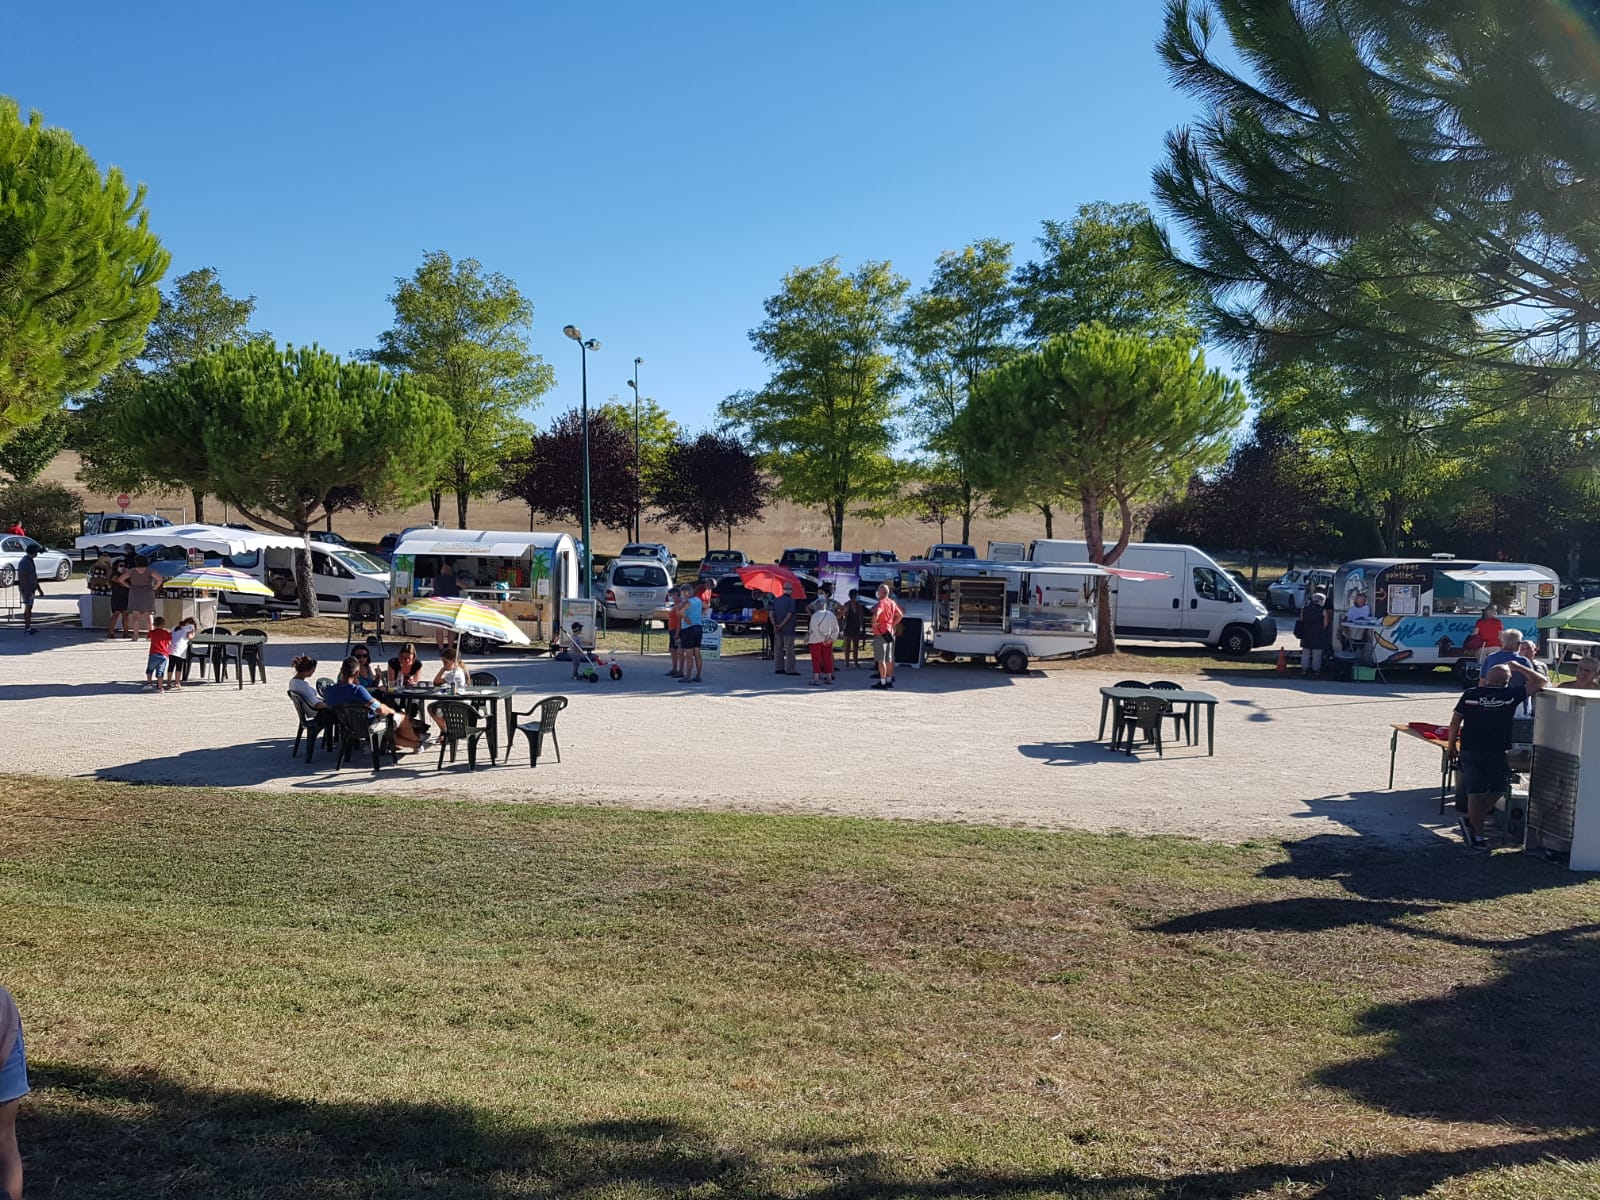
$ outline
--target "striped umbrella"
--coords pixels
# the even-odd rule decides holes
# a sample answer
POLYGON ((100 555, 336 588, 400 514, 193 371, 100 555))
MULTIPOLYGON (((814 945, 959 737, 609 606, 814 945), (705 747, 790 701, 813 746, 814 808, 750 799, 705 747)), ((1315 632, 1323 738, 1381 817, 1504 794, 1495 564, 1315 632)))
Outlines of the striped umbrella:
POLYGON ((468 599, 427 597, 412 602, 396 610, 393 615, 403 620, 425 626, 447 629, 460 634, 467 634, 495 642, 522 645, 531 644, 531 640, 523 630, 498 610, 468 599))
POLYGON ((272 590, 252 576, 227 568, 203 566, 186 569, 178 574, 167 578, 162 582, 165 588, 183 588, 200 591, 218 591, 270 597, 274 595, 272 590))

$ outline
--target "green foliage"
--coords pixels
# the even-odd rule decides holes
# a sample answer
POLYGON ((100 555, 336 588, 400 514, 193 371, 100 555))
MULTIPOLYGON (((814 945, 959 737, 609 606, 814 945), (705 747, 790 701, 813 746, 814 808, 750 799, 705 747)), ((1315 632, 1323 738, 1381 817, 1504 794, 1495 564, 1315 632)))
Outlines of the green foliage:
MULTIPOLYGON (((642 495, 646 499, 660 487, 669 456, 684 437, 683 429, 654 399, 646 398, 639 402, 637 434, 639 449, 637 469, 642 495)), ((613 400, 599 406, 598 411, 631 439, 635 436, 635 409, 631 402, 613 400)), ((634 518, 636 531, 643 514, 636 512, 634 518)))
MULTIPOLYGON (((977 378, 1016 353, 1011 334, 1016 318, 1016 297, 1011 278, 1011 245, 996 239, 985 239, 959 250, 940 254, 928 287, 910 299, 896 326, 893 337, 901 352, 910 389, 909 430, 920 439, 922 449, 935 458, 941 478, 954 492, 941 494, 939 526, 952 517, 961 520, 961 541, 969 539, 971 522, 983 500, 972 483, 963 445, 950 434, 977 378)), ((917 490, 925 501, 929 496, 925 485, 917 490)))
POLYGON ((118 435, 120 406, 150 377, 168 374, 214 347, 242 345, 271 335, 246 328, 255 310, 255 297, 236 298, 224 292, 214 268, 205 267, 180 275, 160 298, 159 312, 149 334, 143 355, 148 371, 128 362, 117 369, 77 406, 72 442, 81 459, 78 479, 99 493, 188 491, 193 501, 195 521, 204 521, 204 499, 213 489, 209 461, 199 432, 201 414, 188 413, 175 425, 166 441, 143 437, 132 445, 118 435))
POLYGON ((138 354, 159 304, 156 288, 170 258, 148 226, 144 188, 131 189, 114 167, 102 177, 92 157, 64 130, 46 127, 37 111, 24 122, 17 102, 0 96, 0 440, 60 406, 67 397, 91 388, 116 366, 138 354))
POLYGON ((730 547, 733 529, 760 518, 771 489, 754 455, 733 435, 704 432, 692 441, 682 439, 671 447, 650 491, 650 500, 674 531, 687 526, 703 533, 706 551, 710 551, 710 531, 720 528, 728 530, 730 547))
POLYGON ((396 291, 389 297, 395 312, 395 326, 379 336, 379 347, 367 356, 374 362, 414 377, 421 388, 448 404, 453 426, 446 440, 448 452, 436 489, 455 493, 459 526, 466 528, 469 498, 494 492, 501 484, 500 465, 532 431, 522 416, 554 385, 554 371, 529 349, 528 336, 534 309, 508 277, 485 270, 475 258, 455 261, 444 251, 429 252, 411 277, 396 279, 396 291))
POLYGON ((32 483, 65 446, 72 428, 71 415, 59 409, 46 414, 37 424, 18 429, 6 440, 0 443, 0 468, 15 482, 32 483))
MULTIPOLYGON (((319 348, 280 348, 257 340, 243 346, 223 346, 142 383, 117 411, 118 436, 143 455, 178 431, 202 443, 216 495, 267 527, 304 535, 316 521, 358 496, 367 505, 396 506, 416 499, 436 473, 448 443, 449 410, 410 380, 396 377, 374 365, 344 362, 319 348)), ((307 556, 302 554, 298 572, 302 614, 316 613, 307 556)))
POLYGON ((82 529, 83 499, 77 492, 56 483, 27 481, 8 483, 0 487, 0 517, 8 528, 13 520, 20 520, 30 537, 49 547, 70 548, 82 529))
MULTIPOLYGON (((1093 561, 1115 562, 1131 537, 1133 504, 1176 491, 1191 474, 1221 460, 1227 453, 1227 438, 1246 409, 1241 388, 1219 371, 1207 369, 1203 354, 1191 339, 1120 332, 1095 323, 1049 339, 1043 346, 982 377, 957 425, 957 435, 965 441, 977 481, 1002 499, 1021 503, 1037 496, 1074 496, 1080 505, 1084 535, 1093 561), (1105 510, 1114 503, 1120 523, 1117 543, 1105 552, 1105 510)), ((1102 590, 1101 649, 1113 648, 1109 606, 1102 590)))
POLYGON ((795 269, 785 277, 781 291, 765 301, 766 320, 749 334, 753 345, 774 370, 762 390, 731 395, 720 407, 725 420, 744 430, 778 480, 776 493, 797 503, 822 509, 829 519, 833 548, 842 548, 846 515, 889 503, 895 496, 898 475, 890 452, 894 439, 896 374, 888 343, 907 284, 884 262, 869 262, 847 275, 833 258, 815 266, 795 269))
POLYGON ((1041 257, 1018 268, 1016 282, 1017 304, 1029 338, 1038 341, 1095 321, 1118 330, 1143 331, 1156 336, 1196 333, 1192 315, 1197 295, 1194 286, 1171 271, 1159 258, 1160 245, 1149 237, 1150 212, 1143 203, 1096 203, 1082 205, 1071 222, 1044 220, 1043 233, 1036 241, 1041 257))
POLYGON ((1359 337, 1367 360, 1380 356, 1426 370, 1453 363, 1473 362, 1537 392, 1552 378, 1574 375, 1593 381, 1600 346, 1587 333, 1600 316, 1595 255, 1600 236, 1593 181, 1600 176, 1600 111, 1595 105, 1596 9, 1553 0, 1396 3, 1392 0, 1315 0, 1294 4, 1236 0, 1170 0, 1161 50, 1175 83, 1203 105, 1197 124, 1169 135, 1167 161, 1156 174, 1156 192, 1186 235, 1187 250, 1164 246, 1165 261, 1208 294, 1208 322, 1218 335, 1259 361, 1301 357, 1309 347, 1359 337), (1223 29, 1232 46, 1212 48, 1223 29))

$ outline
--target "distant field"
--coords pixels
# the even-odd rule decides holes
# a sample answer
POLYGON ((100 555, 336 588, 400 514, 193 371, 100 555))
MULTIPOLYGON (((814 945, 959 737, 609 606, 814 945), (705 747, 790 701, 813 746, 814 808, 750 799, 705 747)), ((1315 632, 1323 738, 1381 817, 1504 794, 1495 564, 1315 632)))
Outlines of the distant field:
MULTIPOLYGON (((736 532, 733 545, 760 561, 772 561, 788 546, 828 547, 828 526, 821 513, 780 502, 770 507, 764 520, 736 532)), ((891 549, 906 558, 941 540, 938 528, 906 518, 877 523, 850 521, 846 528, 846 549, 891 549)), ((361 511, 342 514, 335 519, 334 529, 356 542, 375 543, 384 533, 430 522, 432 509, 425 503, 408 509, 371 516, 361 511)), ((973 543, 982 550, 988 540, 1027 542, 1045 536, 1042 517, 1035 513, 977 521, 972 532, 973 543)), ((469 511, 470 527, 517 530, 530 528, 529 511, 524 504, 485 500, 474 502, 469 511)), ((697 560, 704 551, 704 542, 695 531, 673 531, 647 520, 644 532, 646 540, 666 542, 682 560, 697 560)), ((77 456, 63 453, 47 469, 43 478, 85 491, 76 480, 77 456)), ((153 511, 181 505, 192 519, 188 497, 162 497, 139 495, 131 497, 131 511, 153 511)), ((627 539, 621 534, 599 529, 594 540, 597 553, 615 553, 627 539)), ((1055 532, 1058 537, 1078 537, 1078 522, 1068 514, 1055 517, 1055 532)), ((84 495, 87 511, 115 511, 115 496, 84 495)), ((208 501, 208 520, 241 519, 235 514, 225 515, 220 501, 208 501)), ((441 524, 455 525, 454 499, 447 496, 441 515, 441 524)), ((960 525, 947 525, 944 540, 959 540, 960 525)), ((713 549, 726 545, 726 534, 712 539, 713 549)))

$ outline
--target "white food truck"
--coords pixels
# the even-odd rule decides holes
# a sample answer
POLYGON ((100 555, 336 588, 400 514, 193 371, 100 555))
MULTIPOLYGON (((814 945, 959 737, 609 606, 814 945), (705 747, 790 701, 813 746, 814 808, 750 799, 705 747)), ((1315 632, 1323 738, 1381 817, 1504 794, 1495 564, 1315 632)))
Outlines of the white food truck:
MULTIPOLYGON (((1225 654, 1240 655, 1275 642, 1278 635, 1276 623, 1259 600, 1245 591, 1223 567, 1193 545, 1130 543, 1114 565, 1117 570, 1159 574, 1169 577, 1122 592, 1114 575, 1111 585, 1115 592, 1115 630, 1118 638, 1201 642, 1225 654)), ((1036 563, 1083 562, 1088 559, 1087 542, 1051 539, 1031 543, 1029 560, 1036 563)))
MULTIPOLYGON (((306 547, 307 540, 291 534, 268 533, 202 524, 157 527, 144 531, 147 538, 163 547, 194 556, 197 561, 219 560, 221 565, 252 577, 272 590, 272 598, 229 592, 219 593, 218 599, 234 613, 247 616, 298 605, 295 577, 295 555, 306 547)), ((313 588, 321 611, 346 613, 350 599, 384 598, 389 592, 389 569, 385 564, 358 550, 310 541, 313 588)), ((102 540, 98 535, 86 535, 76 540, 79 549, 91 549, 102 540)), ((166 576, 183 565, 174 561, 155 565, 166 576)))
MULTIPOLYGON (((460 595, 495 608, 520 626, 536 647, 544 648, 556 641, 556 628, 572 613, 586 613, 583 643, 591 647, 596 630, 592 602, 582 601, 580 552, 572 536, 560 531, 525 532, 428 528, 411 531, 394 550, 390 613, 416 598, 431 595, 435 579, 446 565, 453 571, 460 595)), ((487 647, 473 637, 462 637, 463 652, 480 652, 487 647)), ((402 634, 422 631, 409 629, 390 615, 394 630, 402 634)))
POLYGON ((1026 672, 1030 660, 1069 656, 1093 650, 1097 640, 1098 588, 1108 581, 1137 581, 1134 586, 1157 586, 1166 576, 1088 563, 1039 564, 975 559, 938 559, 900 563, 902 606, 908 617, 919 617, 926 622, 929 648, 946 660, 992 658, 1009 674, 1026 672))

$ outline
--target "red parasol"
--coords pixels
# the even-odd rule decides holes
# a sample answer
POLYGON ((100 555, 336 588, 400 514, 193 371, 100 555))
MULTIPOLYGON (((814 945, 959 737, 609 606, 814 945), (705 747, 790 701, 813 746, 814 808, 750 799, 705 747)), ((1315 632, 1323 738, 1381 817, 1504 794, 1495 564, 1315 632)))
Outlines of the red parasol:
POLYGON ((745 587, 779 596, 787 589, 794 598, 803 600, 806 594, 803 582, 797 574, 788 568, 773 564, 756 564, 737 568, 738 576, 745 587))

